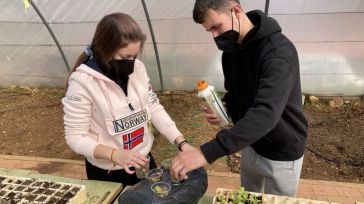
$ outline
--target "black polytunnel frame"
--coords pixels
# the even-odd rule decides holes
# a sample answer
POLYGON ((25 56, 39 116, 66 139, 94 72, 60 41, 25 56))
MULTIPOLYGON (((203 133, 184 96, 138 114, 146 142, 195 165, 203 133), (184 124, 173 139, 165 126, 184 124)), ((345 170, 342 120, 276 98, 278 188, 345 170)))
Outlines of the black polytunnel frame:
MULTIPOLYGON (((147 18, 148 25, 152 39, 155 54, 158 68, 160 83, 162 93, 164 90, 164 83, 161 68, 160 58, 159 55, 158 48, 155 37, 153 28, 149 14, 147 5, 145 1, 146 0, 141 0, 146 18, 147 18)), ((47 21, 44 17, 43 15, 34 2, 35 1, 29 0, 30 3, 38 15, 41 19, 43 23, 52 37, 62 57, 68 71, 69 73, 71 70, 70 65, 58 40, 52 29, 47 21)), ((266 0, 265 7, 265 12, 268 16, 269 5, 269 1, 271 0, 266 0)))

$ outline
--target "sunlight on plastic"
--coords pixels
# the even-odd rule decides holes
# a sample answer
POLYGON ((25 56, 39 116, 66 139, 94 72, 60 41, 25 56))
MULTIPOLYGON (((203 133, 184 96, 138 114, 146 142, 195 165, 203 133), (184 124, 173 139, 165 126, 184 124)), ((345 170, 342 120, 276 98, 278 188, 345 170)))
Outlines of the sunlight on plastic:
MULTIPOLYGON (((8 50, 5 50, 5 55, 8 61, 10 61, 11 60, 8 53, 8 50)), ((1 204, 1 203, 0 202, 0 204, 1 204)))
POLYGON ((30 3, 29 0, 23 0, 25 11, 25 13, 27 13, 27 9, 30 7, 30 3))

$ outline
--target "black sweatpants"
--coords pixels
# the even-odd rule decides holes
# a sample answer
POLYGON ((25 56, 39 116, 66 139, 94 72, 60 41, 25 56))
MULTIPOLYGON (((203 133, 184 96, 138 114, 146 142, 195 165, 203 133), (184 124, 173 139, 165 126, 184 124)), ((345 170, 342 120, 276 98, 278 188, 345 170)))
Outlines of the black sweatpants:
MULTIPOLYGON (((87 177, 89 180, 93 180, 108 181, 122 183, 124 187, 125 186, 129 185, 133 185, 139 182, 141 180, 136 176, 135 172, 134 174, 128 174, 124 169, 118 170, 112 170, 108 175, 108 170, 105 170, 97 167, 88 162, 85 158, 86 168, 87 177)), ((156 163, 151 153, 149 153, 150 159, 150 169, 158 168, 157 167, 156 163)), ((129 168, 133 171, 134 171, 134 167, 129 168)))

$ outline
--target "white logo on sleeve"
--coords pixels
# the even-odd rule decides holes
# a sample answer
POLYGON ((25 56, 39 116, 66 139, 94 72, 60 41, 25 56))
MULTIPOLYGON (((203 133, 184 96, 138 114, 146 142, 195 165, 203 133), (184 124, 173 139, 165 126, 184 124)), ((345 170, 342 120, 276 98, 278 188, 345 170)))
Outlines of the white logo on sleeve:
POLYGON ((73 95, 68 95, 65 97, 69 100, 80 102, 82 101, 81 97, 73 95))

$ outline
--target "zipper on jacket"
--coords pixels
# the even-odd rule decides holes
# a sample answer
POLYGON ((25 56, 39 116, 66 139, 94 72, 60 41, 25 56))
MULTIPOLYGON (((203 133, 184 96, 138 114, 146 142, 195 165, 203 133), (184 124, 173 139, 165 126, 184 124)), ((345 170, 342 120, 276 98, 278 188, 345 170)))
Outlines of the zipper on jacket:
POLYGON ((130 102, 129 104, 128 102, 129 109, 132 111, 134 111, 135 110, 130 102))
MULTIPOLYGON (((136 110, 135 109, 132 105, 130 101, 128 99, 124 92, 119 85, 117 85, 113 80, 111 84, 117 87, 121 92, 125 99, 125 101, 128 105, 129 108, 132 112, 136 110)), ((104 84, 102 80, 102 82, 105 96, 106 96, 109 107, 109 108, 112 113, 113 118, 115 119, 114 112, 112 105, 110 102, 109 95, 106 90, 105 84, 104 84)), ((136 89, 137 94, 139 99, 139 101, 141 104, 141 108, 143 108, 143 104, 141 100, 139 91, 137 87, 135 87, 136 89)), ((129 79, 130 85, 134 85, 130 76, 129 79)), ((128 87, 129 89, 129 84, 128 87)))
MULTIPOLYGON (((114 82, 114 86, 115 86, 119 87, 117 88, 120 89, 123 96, 124 96, 125 100, 128 105, 129 109, 133 112, 135 110, 131 103, 128 99, 124 92, 121 88, 120 86, 115 83, 114 82)), ((131 79, 130 78, 129 76, 129 83, 131 79)), ((129 89, 129 84, 128 87, 129 89)))

